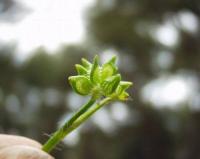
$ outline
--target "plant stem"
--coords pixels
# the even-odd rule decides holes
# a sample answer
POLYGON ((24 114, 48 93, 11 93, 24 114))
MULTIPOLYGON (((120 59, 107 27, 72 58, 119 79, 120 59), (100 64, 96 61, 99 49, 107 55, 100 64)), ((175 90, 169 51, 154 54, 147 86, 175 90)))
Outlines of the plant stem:
POLYGON ((55 145, 56 146, 61 139, 62 138, 64 138, 62 134, 64 133, 62 132, 66 132, 68 128, 72 125, 75 120, 84 113, 94 104, 96 100, 93 98, 90 99, 90 100, 77 111, 65 124, 51 136, 49 140, 43 145, 42 149, 47 152, 49 152, 54 146, 52 145, 55 145))
POLYGON ((92 107, 86 111, 80 116, 69 125, 67 124, 68 122, 62 127, 54 133, 52 137, 45 143, 42 149, 47 152, 50 152, 63 138, 79 126, 85 121, 93 114, 102 107, 107 104, 113 99, 109 97, 108 97, 106 98, 105 98, 98 103, 96 104, 92 107))
POLYGON ((91 97, 89 101, 78 110, 69 120, 69 121, 64 124, 63 128, 64 130, 71 126, 76 119, 84 113, 94 104, 96 100, 92 97, 91 97))
POLYGON ((107 104, 111 101, 113 101, 113 99, 109 97, 107 97, 105 98, 96 104, 92 107, 86 112, 82 115, 75 121, 71 127, 72 129, 73 130, 83 123, 85 121, 91 116, 98 110, 103 107, 103 106, 107 104))

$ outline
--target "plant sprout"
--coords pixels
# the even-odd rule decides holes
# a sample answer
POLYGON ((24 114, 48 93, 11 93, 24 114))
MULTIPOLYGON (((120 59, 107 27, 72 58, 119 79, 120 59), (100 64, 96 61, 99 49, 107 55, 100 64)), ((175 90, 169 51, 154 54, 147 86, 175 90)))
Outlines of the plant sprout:
POLYGON ((69 82, 75 92, 83 96, 90 96, 89 101, 78 110, 61 128, 57 130, 43 146, 42 149, 47 152, 49 152, 65 137, 88 119, 88 118, 105 105, 111 102, 119 100, 120 101, 125 101, 129 99, 129 95, 126 91, 132 84, 132 82, 126 81, 121 81, 121 76, 118 72, 118 69, 116 65, 116 56, 113 57, 107 62, 101 66, 99 64, 98 56, 95 56, 92 64, 86 59, 82 58, 82 65, 78 64, 75 65, 78 75, 69 77, 69 82))

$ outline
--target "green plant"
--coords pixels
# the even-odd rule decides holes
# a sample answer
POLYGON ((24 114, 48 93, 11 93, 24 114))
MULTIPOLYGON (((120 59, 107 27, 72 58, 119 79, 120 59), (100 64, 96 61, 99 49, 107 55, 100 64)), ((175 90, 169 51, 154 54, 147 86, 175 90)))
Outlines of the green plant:
POLYGON ((83 58, 82 61, 82 65, 77 64, 76 67, 78 74, 77 76, 70 76, 69 79, 70 84, 75 92, 86 97, 87 95, 91 96, 88 102, 79 109, 65 124, 52 135, 48 141, 44 144, 42 149, 47 152, 49 152, 67 135, 75 129, 85 121, 100 108, 109 103, 116 100, 125 101, 128 99, 129 95, 126 91, 132 84, 132 82, 125 81, 121 81, 121 76, 118 72, 118 69, 116 65, 116 57, 111 58, 111 59, 100 67, 98 60, 98 56, 95 57, 92 63, 83 58))

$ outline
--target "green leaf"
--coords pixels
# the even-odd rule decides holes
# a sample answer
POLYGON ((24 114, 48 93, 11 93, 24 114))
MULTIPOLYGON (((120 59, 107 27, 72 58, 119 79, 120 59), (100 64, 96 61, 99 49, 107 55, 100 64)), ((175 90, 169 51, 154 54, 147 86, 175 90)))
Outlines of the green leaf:
POLYGON ((117 67, 115 66, 116 60, 116 56, 114 56, 114 57, 110 59, 107 63, 104 64, 102 68, 101 79, 103 80, 113 75, 117 72, 117 67))
POLYGON ((101 71, 100 67, 98 63, 98 56, 95 56, 93 64, 91 69, 90 76, 90 80, 94 83, 99 83, 101 79, 101 71))
POLYGON ((84 58, 82 58, 81 61, 84 67, 88 69, 92 67, 92 63, 91 63, 87 60, 84 58))
POLYGON ((85 76, 80 75, 78 76, 71 76, 69 77, 69 81, 72 87, 78 94, 83 95, 87 95, 91 92, 92 86, 92 84, 89 79, 85 76))
POLYGON ((108 78, 104 81, 103 81, 101 85, 103 92, 105 96, 110 95, 113 93, 114 93, 114 92, 118 86, 120 82, 121 78, 120 74, 119 74, 112 76, 108 78))
POLYGON ((116 93, 120 95, 123 91, 124 91, 129 88, 132 84, 132 82, 125 81, 121 81, 118 87, 116 92, 118 92, 116 93))
POLYGON ((87 74, 87 72, 86 67, 85 69, 82 65, 76 64, 75 66, 77 71, 79 75, 83 75, 87 74))

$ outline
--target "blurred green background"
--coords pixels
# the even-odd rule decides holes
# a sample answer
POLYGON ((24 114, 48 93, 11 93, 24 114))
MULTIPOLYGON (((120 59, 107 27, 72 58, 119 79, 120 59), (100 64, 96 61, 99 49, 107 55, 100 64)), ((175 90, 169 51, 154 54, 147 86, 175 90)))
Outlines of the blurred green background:
MULTIPOLYGON (((35 139, 43 143, 48 139, 48 135, 55 131, 58 126, 70 116, 86 99, 74 94, 67 81, 68 76, 75 74, 74 64, 79 63, 82 56, 91 60, 95 54, 99 54, 103 62, 114 54, 118 55, 118 65, 125 80, 133 81, 134 85, 129 91, 133 99, 125 103, 115 103, 104 108, 97 113, 79 129, 70 135, 54 150, 53 155, 59 159, 196 159, 200 158, 200 91, 199 87, 200 71, 200 0, 195 0, 96 0, 84 12, 85 37, 80 42, 69 44, 63 42, 56 50, 50 51, 42 46, 27 52, 28 57, 23 58, 18 47, 17 40, 6 41, 2 40, 4 34, 1 34, 0 43, 0 133, 21 135, 35 139)), ((4 33, 5 24, 13 25, 23 20, 31 11, 19 1, 0 0, 0 33, 4 33)), ((75 16, 76 5, 72 10, 72 19, 66 19, 70 24, 75 16)), ((53 5, 58 5, 62 1, 55 1, 53 5)), ((53 25, 54 21, 46 23, 50 26, 53 25)), ((13 34, 9 32, 5 37, 13 34)), ((37 34, 43 34, 39 30, 37 34)), ((47 6, 44 2, 40 4, 47 6)))

